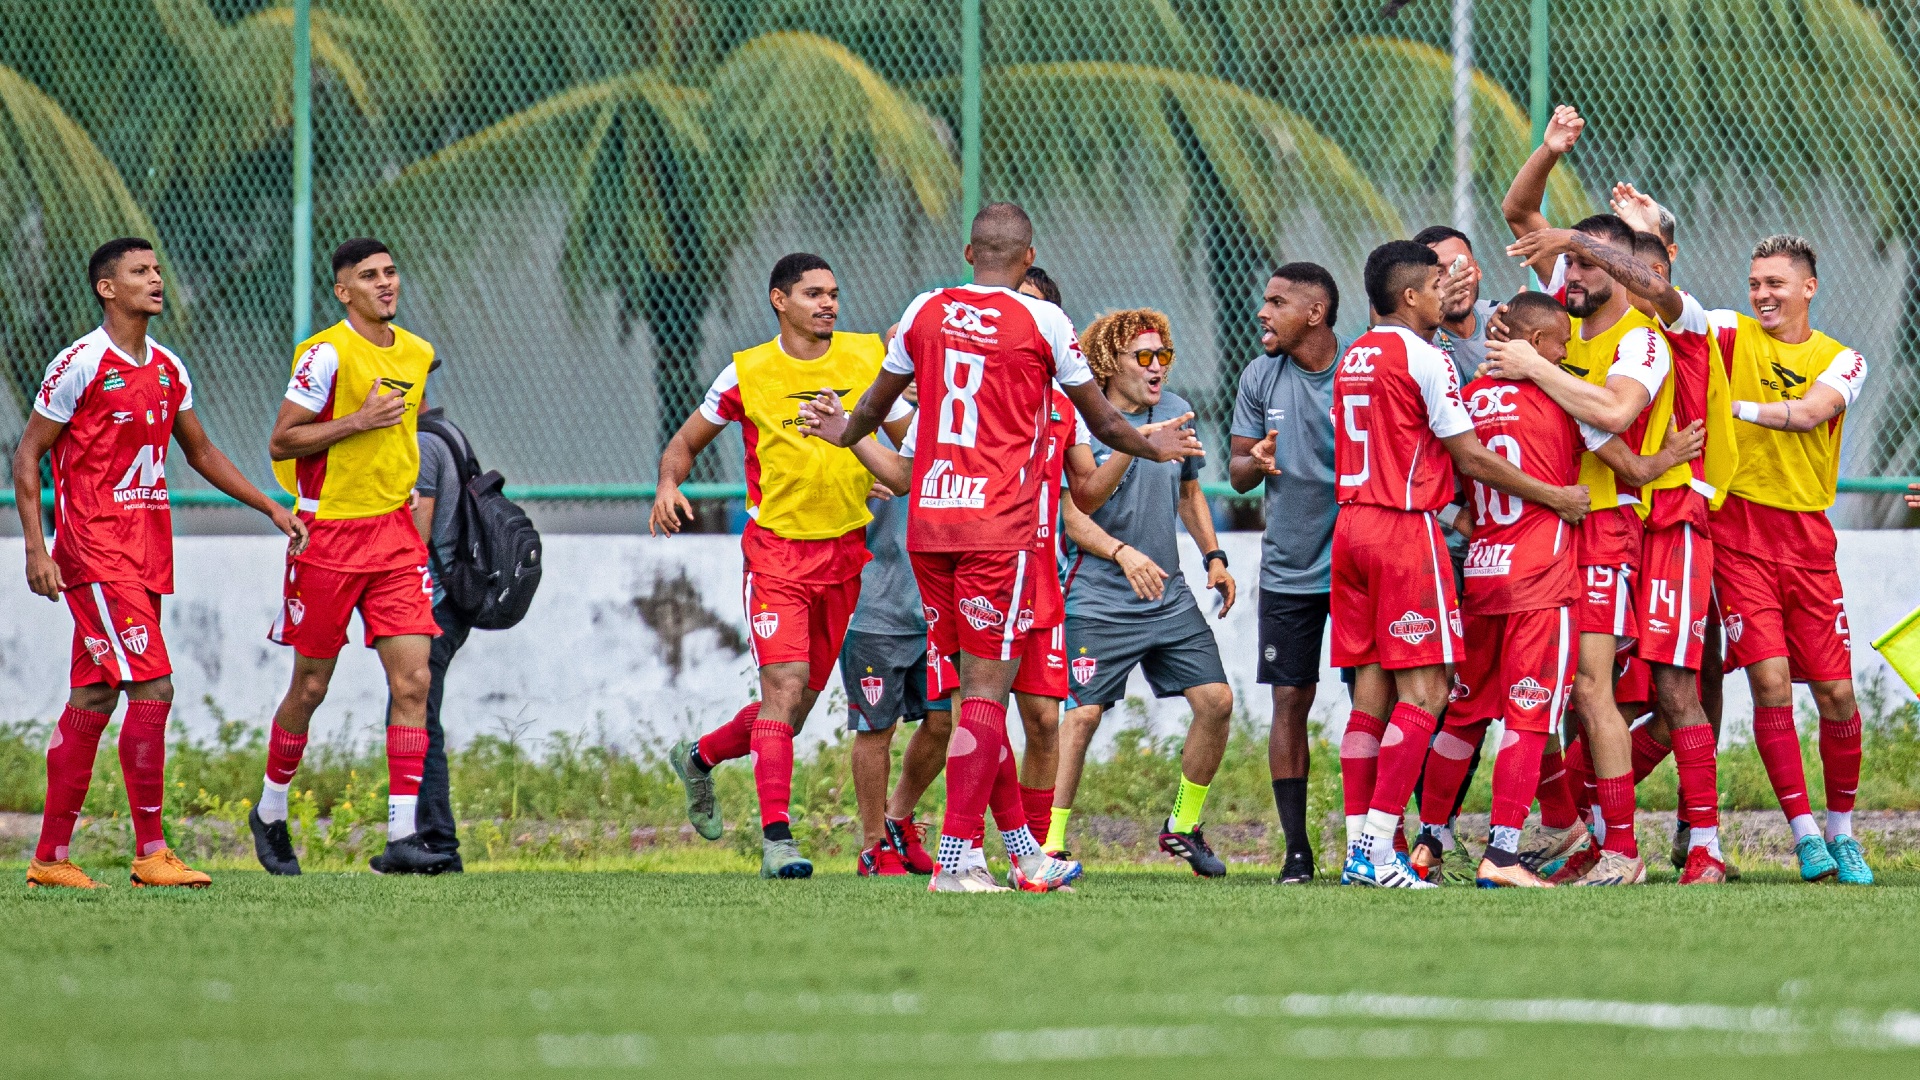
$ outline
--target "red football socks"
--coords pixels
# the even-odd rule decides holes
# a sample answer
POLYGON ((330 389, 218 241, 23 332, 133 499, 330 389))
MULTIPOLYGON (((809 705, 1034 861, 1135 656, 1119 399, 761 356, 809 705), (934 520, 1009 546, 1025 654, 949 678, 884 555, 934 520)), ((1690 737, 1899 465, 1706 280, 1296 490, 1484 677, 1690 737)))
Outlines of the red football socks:
POLYGON ((1819 741, 1827 807, 1830 812, 1850 813, 1853 809, 1861 770, 1862 744, 1862 720, 1857 710, 1847 722, 1821 720, 1819 741))
POLYGON ((1438 722, 1433 715, 1405 701, 1396 705, 1386 732, 1381 739, 1372 796, 1366 805, 1368 809, 1398 816, 1404 812, 1425 761, 1430 740, 1438 722))
POLYGON ((1349 817, 1366 815, 1375 785, 1382 738, 1386 729, 1386 722, 1359 710, 1352 710, 1350 714, 1340 748, 1340 758, 1344 814, 1349 817))
POLYGON ((1793 710, 1789 707, 1756 707, 1754 711, 1753 734, 1755 745, 1783 812, 1789 820, 1811 813, 1810 804, 1793 710))
POLYGON ((947 837, 969 838, 983 834, 985 815, 1000 761, 999 756, 1006 739, 1006 706, 986 699, 966 698, 962 702, 948 747, 946 768, 947 802, 941 830, 943 852, 947 837))
POLYGON ((700 759, 709 769, 724 761, 745 757, 751 752, 751 727, 759 717, 760 703, 754 702, 739 710, 731 720, 700 738, 697 744, 697 752, 700 759))
POLYGON ((1634 831, 1635 811, 1635 791, 1631 774, 1617 777, 1599 778, 1596 787, 1600 810, 1605 827, 1605 838, 1601 848, 1632 858, 1638 858, 1637 838, 1634 831))
POLYGON ((58 722, 47 748, 47 787, 41 832, 34 857, 44 863, 67 859, 72 834, 86 797, 101 735, 110 720, 109 716, 68 706, 58 722))
POLYGON ((290 783, 300 764, 308 741, 308 736, 305 732, 297 735, 287 731, 276 722, 270 725, 266 774, 266 779, 274 784, 285 785, 290 783))
POLYGON ((1598 805, 1597 780, 1590 756, 1583 738, 1575 738, 1567 748, 1563 758, 1567 772, 1567 787, 1576 800, 1576 811, 1582 821, 1590 821, 1594 807, 1598 805))
POLYGON ((126 787, 134 830, 137 855, 146 856, 166 846, 162 822, 164 798, 165 731, 171 706, 170 702, 154 700, 131 700, 118 742, 118 752, 126 787))
POLYGON ((1421 783, 1420 816, 1423 825, 1442 826, 1447 824, 1467 776, 1474 751, 1484 737, 1489 724, 1487 720, 1462 723, 1449 718, 1440 732, 1434 737, 1425 762, 1424 778, 1421 783))
POLYGON ((1492 781, 1492 800, 1490 826, 1518 829, 1523 826, 1535 793, 1541 786, 1541 774, 1544 770, 1543 751, 1549 738, 1545 732, 1508 730, 1504 733, 1501 747, 1496 757, 1492 781))
POLYGON ((1003 832, 1011 832, 1027 825, 1027 809, 1018 780, 1016 756, 1012 748, 1007 728, 1003 725, 1001 729, 1001 746, 999 758, 995 765, 994 779, 989 792, 989 804, 994 816, 996 827, 1003 832))
POLYGON ((750 726, 750 748, 754 757, 753 768, 756 790, 758 795, 763 830, 776 824, 786 826, 790 820, 790 807, 794 757, 794 733, 788 725, 777 721, 759 719, 755 717, 750 726))
POLYGON ((1026 819, 1029 830, 1037 842, 1044 843, 1051 825, 1052 804, 1054 792, 1054 788, 1038 789, 1021 786, 1020 793, 1026 814, 1026 819))
POLYGON ((386 745, 389 776, 389 796, 417 797, 428 746, 428 731, 423 727, 408 727, 395 724, 386 728, 386 745))
POLYGON ((1646 726, 1642 725, 1631 731, 1631 745, 1632 773, 1635 783, 1643 782, 1672 752, 1671 747, 1661 743, 1649 733, 1646 726))
MULTIPOLYGON (((1536 780, 1537 794, 1541 807, 1541 826, 1554 829, 1567 829, 1578 822, 1578 811, 1567 783, 1567 773, 1563 755, 1557 743, 1549 743, 1542 732, 1542 752, 1538 765, 1536 780)), ((1507 751, 1503 745, 1500 756, 1505 758, 1507 751)))
POLYGON ((1681 809, 1689 825, 1696 829, 1718 828, 1716 740, 1709 724, 1701 723, 1673 730, 1673 752, 1679 776, 1679 790, 1681 809))

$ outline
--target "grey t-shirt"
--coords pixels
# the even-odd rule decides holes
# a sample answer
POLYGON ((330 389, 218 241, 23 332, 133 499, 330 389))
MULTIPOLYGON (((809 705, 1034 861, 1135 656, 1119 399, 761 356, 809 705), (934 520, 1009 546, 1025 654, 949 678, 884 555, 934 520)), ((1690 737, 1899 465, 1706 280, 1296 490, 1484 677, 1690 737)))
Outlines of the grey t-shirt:
MULTIPOLYGON (((868 507, 874 518, 866 530, 866 545, 873 558, 862 570, 860 599, 848 628, 870 634, 925 636, 927 630, 921 598, 906 550, 908 498, 900 496, 889 499, 869 499, 868 507)), ((884 431, 876 433, 883 445, 893 448, 884 431)))
MULTIPOLYGON (((1331 414, 1335 363, 1320 372, 1308 372, 1285 355, 1257 357, 1242 371, 1230 434, 1258 440, 1276 431, 1275 462, 1282 474, 1265 479, 1265 525, 1259 586, 1264 591, 1293 594, 1328 593, 1331 588, 1331 543, 1337 511, 1334 460, 1334 431, 1331 414)), ((1336 357, 1344 353, 1351 342, 1336 338, 1336 357)))
MULTIPOLYGON (((1459 337, 1442 328, 1436 330, 1432 343, 1452 359, 1463 387, 1472 381, 1480 365, 1485 362, 1487 353, 1487 331, 1489 323, 1499 304, 1493 301, 1482 299, 1475 302, 1475 329, 1471 336, 1459 337)), ((1444 529, 1443 533, 1456 566, 1463 563, 1470 542, 1453 529, 1444 529)))
POLYGON ((431 553, 435 582, 432 602, 437 606, 444 598, 444 589, 441 583, 442 569, 452 562, 457 541, 455 518, 458 505, 459 485, 458 464, 451 450, 441 438, 421 430, 417 435, 420 460, 420 469, 415 488, 420 497, 436 499, 431 525, 431 553))
MULTIPOLYGON (((1094 522, 1116 539, 1140 551, 1169 574, 1161 599, 1152 603, 1138 598, 1118 564, 1068 543, 1065 549, 1066 612, 1069 616, 1104 621, 1149 621, 1178 615, 1197 604, 1179 568, 1178 529, 1179 492, 1183 481, 1199 479, 1205 459, 1197 457, 1178 462, 1157 463, 1134 458, 1110 499, 1091 516, 1094 522)), ((1136 428, 1194 411, 1191 403, 1169 391, 1164 391, 1160 403, 1138 414, 1123 414, 1136 428)), ((1114 452, 1095 436, 1089 440, 1096 463, 1105 463, 1114 452)))

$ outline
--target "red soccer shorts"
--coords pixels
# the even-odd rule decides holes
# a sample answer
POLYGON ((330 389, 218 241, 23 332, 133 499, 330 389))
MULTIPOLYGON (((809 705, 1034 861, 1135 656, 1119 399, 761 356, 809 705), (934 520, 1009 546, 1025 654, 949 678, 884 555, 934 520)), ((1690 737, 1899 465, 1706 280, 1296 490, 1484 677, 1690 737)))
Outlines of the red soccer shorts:
POLYGON ((1472 721, 1502 719, 1510 730, 1557 732, 1567 708, 1578 663, 1577 636, 1570 606, 1497 615, 1467 615, 1464 653, 1455 670, 1455 683, 1449 711, 1472 721))
POLYGON ((1036 628, 1021 637, 1020 652, 1021 663, 1012 686, 1014 692, 1061 700, 1066 700, 1069 691, 1063 622, 1050 628, 1036 628))
POLYGON ((1627 657, 1616 678, 1614 694, 1616 702, 1621 706, 1640 705, 1650 710, 1655 699, 1652 688, 1650 668, 1644 660, 1627 657))
POLYGON ((1336 667, 1357 667, 1375 662, 1392 671, 1458 661, 1462 650, 1462 628, 1449 556, 1433 515, 1358 504, 1341 506, 1333 536, 1331 610, 1332 632, 1331 663, 1336 667))
POLYGON ((165 677, 172 671, 161 628, 161 597, 138 582, 96 582, 71 587, 63 593, 74 620, 69 686, 76 688, 103 682, 113 687, 165 677))
POLYGON ((1025 551, 933 552, 910 551, 909 556, 920 591, 929 628, 929 645, 939 656, 951 656, 962 651, 983 659, 1010 660, 1020 657, 1020 640, 1031 628, 1019 616, 1034 607, 1036 574, 1053 573, 1052 559, 1025 551))
POLYGON ((801 662, 809 663, 808 688, 817 692, 826 689, 859 599, 861 578, 857 575, 835 584, 806 583, 749 572, 744 575, 744 603, 749 626, 749 642, 756 666, 801 662))
POLYGON ((432 612, 432 578, 427 566, 401 567, 376 571, 344 571, 289 561, 283 592, 283 606, 269 633, 269 640, 293 647, 300 656, 327 659, 336 657, 347 642, 348 621, 357 609, 364 629, 364 645, 371 648, 377 638, 406 635, 437 636, 441 633, 432 612))
POLYGON ((1626 650, 1639 633, 1634 602, 1633 569, 1630 565, 1592 565, 1581 567, 1582 591, 1575 605, 1578 630, 1582 633, 1608 634, 1616 637, 1618 649, 1626 650))
POLYGON ((1643 598, 1636 654, 1643 660, 1699 671, 1713 589, 1714 549, 1711 540, 1686 523, 1645 532, 1639 589, 1643 598))
POLYGON ((1773 657, 1787 657, 1794 682, 1851 679, 1851 638, 1840 579, 1835 569, 1815 569, 1768 561, 1740 551, 1722 548, 1716 553, 1713 574, 1723 624, 1727 672, 1773 657))
POLYGON ((958 688, 959 682, 956 665, 951 657, 940 655, 929 636, 926 674, 928 701, 946 698, 958 688))

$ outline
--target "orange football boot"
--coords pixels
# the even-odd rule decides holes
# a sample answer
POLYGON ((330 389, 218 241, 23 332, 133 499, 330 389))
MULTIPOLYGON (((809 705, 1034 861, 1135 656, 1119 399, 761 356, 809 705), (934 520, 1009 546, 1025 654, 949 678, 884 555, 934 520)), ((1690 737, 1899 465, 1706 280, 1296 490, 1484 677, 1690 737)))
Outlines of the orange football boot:
POLYGON ((108 886, 90 878, 83 870, 69 860, 65 859, 49 862, 31 859, 27 875, 28 888, 50 887, 57 888, 102 889, 108 886))
POLYGON ((211 884, 211 876, 190 868, 168 847, 135 859, 132 865, 131 882, 134 887, 172 887, 205 888, 211 884))

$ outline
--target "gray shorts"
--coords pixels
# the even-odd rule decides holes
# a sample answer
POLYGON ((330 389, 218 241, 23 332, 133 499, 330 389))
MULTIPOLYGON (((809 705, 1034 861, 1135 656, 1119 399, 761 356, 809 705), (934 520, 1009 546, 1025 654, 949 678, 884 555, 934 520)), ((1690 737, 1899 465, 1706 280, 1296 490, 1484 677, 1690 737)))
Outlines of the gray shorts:
POLYGON ((1111 706, 1124 698, 1128 679, 1135 666, 1141 667, 1156 698, 1172 698, 1194 687, 1227 681, 1214 634, 1197 605, 1174 617, 1143 622, 1112 622, 1068 617, 1065 626, 1070 688, 1067 709, 1088 705, 1111 706))
POLYGON ((927 642, 924 635, 874 634, 848 630, 838 661, 848 704, 847 730, 855 732, 877 732, 889 729, 902 718, 913 722, 924 718, 929 708, 948 709, 947 700, 929 703, 926 697, 927 642))

